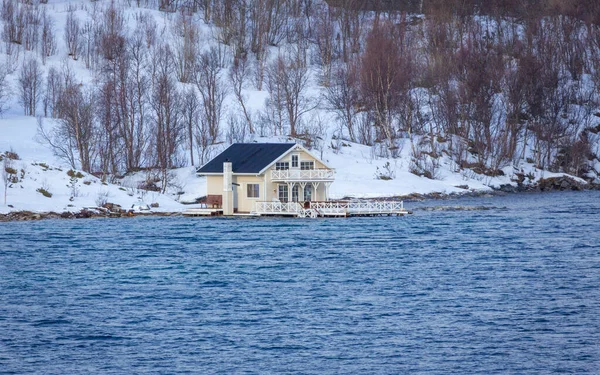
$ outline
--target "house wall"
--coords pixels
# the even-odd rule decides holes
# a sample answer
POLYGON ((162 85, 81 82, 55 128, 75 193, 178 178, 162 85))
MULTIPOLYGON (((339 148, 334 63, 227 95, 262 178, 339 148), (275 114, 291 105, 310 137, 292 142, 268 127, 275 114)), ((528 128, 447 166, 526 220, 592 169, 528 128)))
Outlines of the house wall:
POLYGON ((264 180, 262 176, 235 176, 237 180, 236 183, 240 185, 234 187, 237 191, 237 206, 238 212, 251 212, 254 208, 254 202, 259 201, 265 201, 264 194, 264 180), (247 184, 259 184, 259 198, 251 198, 247 197, 247 184))

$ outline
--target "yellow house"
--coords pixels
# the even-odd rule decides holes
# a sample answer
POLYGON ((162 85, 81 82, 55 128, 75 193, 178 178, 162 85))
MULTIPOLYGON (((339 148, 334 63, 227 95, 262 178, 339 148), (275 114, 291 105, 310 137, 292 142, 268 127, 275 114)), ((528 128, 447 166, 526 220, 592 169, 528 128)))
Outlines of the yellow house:
POLYGON ((335 177, 335 171, 324 162, 312 154, 301 145, 292 143, 238 143, 232 145, 209 162, 197 170, 197 174, 207 178, 207 202, 222 208, 223 215, 231 215, 235 213, 248 213, 262 211, 256 208, 277 203, 279 208, 290 207, 297 212, 297 207, 309 206, 310 202, 329 201, 329 188, 335 177))

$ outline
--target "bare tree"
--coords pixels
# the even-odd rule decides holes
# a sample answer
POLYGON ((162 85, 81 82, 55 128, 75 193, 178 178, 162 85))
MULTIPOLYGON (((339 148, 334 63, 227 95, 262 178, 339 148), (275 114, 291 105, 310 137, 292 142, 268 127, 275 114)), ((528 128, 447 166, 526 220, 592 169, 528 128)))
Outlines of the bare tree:
POLYGON ((390 149, 395 149, 396 128, 394 123, 402 98, 406 97, 410 88, 412 63, 406 47, 405 23, 403 23, 398 27, 391 21, 376 21, 367 39, 366 49, 362 57, 360 77, 362 96, 364 104, 373 115, 378 133, 378 140, 386 140, 390 149))
POLYGON ((144 21, 138 25, 134 32, 133 36, 128 40, 127 47, 127 55, 129 56, 127 92, 126 96, 129 103, 128 128, 123 130, 126 152, 126 166, 128 171, 134 170, 141 167, 144 161, 143 158, 148 147, 148 143, 149 135, 148 126, 150 114, 149 101, 150 94, 148 88, 151 84, 151 78, 147 73, 148 63, 149 47, 144 21))
POLYGON ((336 56, 335 55, 336 50, 335 45, 335 24, 332 10, 327 6, 322 5, 316 13, 316 22, 314 32, 314 41, 317 51, 315 58, 316 62, 322 67, 322 82, 326 87, 329 85, 332 71, 332 64, 336 56))
POLYGON ((40 47, 41 47, 40 52, 42 56, 42 63, 45 65, 48 57, 52 56, 56 53, 57 49, 57 45, 55 36, 54 25, 54 19, 46 13, 46 8, 44 7, 41 14, 41 22, 42 28, 41 32, 40 47))
POLYGON ((223 103, 227 93, 227 88, 223 83, 221 79, 221 65, 218 51, 214 46, 210 50, 200 55, 196 62, 195 73, 195 82, 202 99, 202 112, 201 121, 206 122, 210 139, 210 143, 215 143, 219 137, 220 131, 221 114, 223 107, 223 103))
POLYGON ((155 147, 154 151, 156 167, 160 168, 162 175, 162 185, 161 190, 164 192, 167 187, 168 179, 168 170, 181 165, 180 160, 177 159, 177 148, 184 136, 181 118, 180 107, 181 96, 178 90, 171 73, 173 68, 174 60, 173 54, 171 50, 168 46, 161 46, 157 50, 153 58, 153 70, 151 96, 150 101, 154 116, 152 140, 155 147))
POLYGON ((85 91, 78 85, 72 85, 67 87, 62 91, 58 101, 60 126, 64 128, 71 139, 70 143, 75 146, 77 153, 77 158, 82 170, 89 173, 92 173, 92 163, 94 159, 95 153, 96 132, 94 128, 94 104, 95 100, 94 95, 91 91, 85 91))
POLYGON ((190 160, 191 165, 194 165, 194 138, 195 130, 199 125, 200 119, 199 109, 200 111, 200 104, 198 100, 197 94, 193 87, 190 87, 185 93, 183 99, 183 105, 182 109, 183 113, 183 121, 185 121, 187 141, 189 142, 190 160))
POLYGON ((0 63, 0 117, 9 109, 8 104, 10 99, 12 95, 12 92, 10 84, 8 80, 8 75, 9 73, 5 65, 0 63))
POLYGON ((23 64, 19 74, 19 82, 20 102, 23 107, 25 115, 35 116, 36 112, 37 104, 42 93, 43 77, 43 73, 36 58, 31 58, 23 62, 23 64))
POLYGON ((23 43, 25 50, 30 51, 37 49, 39 38, 39 27, 41 23, 40 8, 37 6, 21 6, 24 11, 23 18, 23 43))
POLYGON ((357 69, 354 65, 340 67, 333 75, 333 79, 330 85, 326 89, 324 94, 325 100, 330 110, 334 111, 338 120, 342 122, 347 130, 349 139, 353 142, 356 142, 355 129, 355 118, 360 109, 360 98, 359 79, 357 69))
POLYGON ((180 82, 187 83, 192 80, 194 73, 194 64, 195 58, 199 53, 200 31, 193 21, 191 16, 181 12, 178 17, 178 21, 174 30, 175 55, 176 61, 176 71, 177 77, 180 82))
POLYGON ((60 74, 55 67, 50 67, 48 71, 43 99, 44 111, 44 117, 57 117, 57 103, 59 94, 62 88, 61 85, 61 79, 60 74))
POLYGON ((229 76, 234 95, 242 111, 250 132, 252 134, 255 132, 251 116, 246 105, 246 98, 243 92, 244 86, 248 73, 248 64, 247 59, 244 58, 234 59, 234 63, 229 72, 229 76))
POLYGON ((37 122, 37 136, 40 143, 46 144, 52 151, 54 155, 65 161, 74 169, 78 168, 76 161, 76 148, 69 127, 63 125, 58 123, 54 126, 46 127, 42 117, 38 115, 37 122))
POLYGON ((92 164, 95 158, 96 151, 96 132, 94 124, 94 94, 89 91, 83 91, 81 87, 73 81, 72 72, 67 70, 60 77, 64 85, 60 91, 56 102, 57 124, 49 129, 44 126, 42 118, 38 116, 38 137, 50 147, 55 155, 68 162, 72 168, 80 168, 88 173, 92 173, 92 164))
POLYGON ((81 28, 79 22, 79 18, 75 14, 75 7, 69 4, 68 11, 65 26, 64 34, 65 42, 67 46, 68 54, 70 56, 75 60, 79 59, 79 55, 81 48, 82 41, 81 38, 81 28))
POLYGON ((309 84, 309 76, 307 67, 303 62, 302 56, 300 50, 296 50, 291 53, 286 55, 279 55, 268 68, 269 90, 272 98, 276 98, 284 104, 291 136, 297 136, 297 129, 303 115, 316 107, 316 103, 305 94, 309 84))

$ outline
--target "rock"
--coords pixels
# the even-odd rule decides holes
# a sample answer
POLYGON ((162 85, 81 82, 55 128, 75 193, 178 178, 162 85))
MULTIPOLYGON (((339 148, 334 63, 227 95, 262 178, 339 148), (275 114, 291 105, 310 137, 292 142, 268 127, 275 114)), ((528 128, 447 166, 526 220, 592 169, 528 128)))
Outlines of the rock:
POLYGON ((541 191, 545 191, 560 190, 562 191, 567 190, 584 190, 584 185, 580 182, 568 176, 561 176, 552 178, 542 179, 538 182, 538 186, 541 191))
POLYGON ((84 209, 84 210, 81 211, 75 214, 75 218, 90 218, 92 215, 90 211, 84 209))

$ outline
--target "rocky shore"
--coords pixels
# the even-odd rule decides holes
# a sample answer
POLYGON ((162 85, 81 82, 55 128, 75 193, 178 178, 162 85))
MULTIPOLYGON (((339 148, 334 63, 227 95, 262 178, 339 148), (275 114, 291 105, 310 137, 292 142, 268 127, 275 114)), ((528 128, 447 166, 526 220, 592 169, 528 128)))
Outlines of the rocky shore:
POLYGON ((511 193, 542 192, 559 191, 573 191, 596 190, 600 190, 600 185, 596 184, 585 184, 569 176, 543 179, 534 184, 525 184, 518 182, 516 186, 509 184, 503 185, 490 191, 469 191, 467 186, 459 186, 466 190, 463 192, 456 192, 448 194, 437 192, 426 194, 421 194, 415 193, 407 195, 394 197, 393 199, 402 200, 407 202, 429 200, 439 200, 450 199, 458 197, 482 197, 498 195, 503 195, 511 193))
POLYGON ((116 212, 108 212, 100 210, 90 209, 85 209, 75 212, 70 212, 66 211, 61 213, 53 212, 42 212, 20 211, 16 211, 5 214, 0 214, 0 222, 17 221, 30 221, 48 219, 80 219, 103 218, 129 218, 141 216, 180 216, 181 212, 146 212, 142 213, 116 212))

